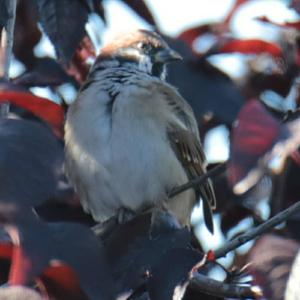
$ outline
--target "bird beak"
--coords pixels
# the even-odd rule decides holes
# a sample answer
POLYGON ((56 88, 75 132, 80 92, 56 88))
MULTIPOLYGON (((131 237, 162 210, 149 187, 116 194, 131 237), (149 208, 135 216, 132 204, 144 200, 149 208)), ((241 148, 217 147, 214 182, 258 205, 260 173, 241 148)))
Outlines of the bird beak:
POLYGON ((167 49, 163 49, 156 53, 154 57, 156 63, 165 63, 178 60, 182 60, 182 56, 179 53, 175 51, 170 48, 165 48, 167 49))

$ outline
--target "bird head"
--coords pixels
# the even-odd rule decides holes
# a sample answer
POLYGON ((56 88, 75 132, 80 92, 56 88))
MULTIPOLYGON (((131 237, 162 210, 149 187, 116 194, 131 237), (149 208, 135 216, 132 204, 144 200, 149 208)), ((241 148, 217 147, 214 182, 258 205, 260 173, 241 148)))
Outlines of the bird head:
POLYGON ((164 79, 165 75, 165 65, 169 62, 182 59, 182 57, 176 51, 172 50, 159 34, 145 30, 138 30, 128 34, 124 34, 116 38, 102 49, 102 50, 96 61, 95 65, 97 69, 104 69, 108 67, 127 65, 138 69, 154 76, 164 79))

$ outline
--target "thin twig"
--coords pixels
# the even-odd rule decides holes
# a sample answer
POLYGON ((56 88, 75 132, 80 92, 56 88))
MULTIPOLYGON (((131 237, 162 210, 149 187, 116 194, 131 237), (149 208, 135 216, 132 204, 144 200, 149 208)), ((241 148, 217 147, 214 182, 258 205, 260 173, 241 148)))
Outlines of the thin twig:
MULTIPOLYGON (((180 193, 185 191, 186 190, 195 186, 198 186, 202 184, 209 178, 216 176, 220 174, 226 170, 226 162, 225 162, 208 171, 202 176, 197 177, 190 181, 185 184, 182 185, 175 188, 170 192, 169 197, 171 198, 180 193)), ((96 235, 101 237, 105 236, 110 232, 112 231, 114 227, 118 224, 117 216, 113 216, 108 220, 102 223, 100 223, 96 225, 92 228, 96 235)))
POLYGON ((14 32, 15 23, 16 9, 17 0, 10 0, 8 1, 7 2, 7 6, 9 18, 5 27, 2 31, 1 36, 0 66, 0 78, 9 79, 9 70, 12 53, 13 44, 14 32))
POLYGON ((4 102, 0 103, 0 118, 7 118, 9 114, 10 110, 10 106, 9 102, 4 102))
POLYGON ((235 238, 229 242, 223 247, 215 251, 215 257, 220 258, 226 256, 226 254, 242 245, 251 240, 257 238, 257 237, 271 229, 285 221, 292 215, 300 211, 300 201, 299 201, 271 218, 267 221, 262 224, 235 238))
POLYGON ((169 197, 171 198, 191 188, 198 186, 202 184, 209 178, 214 177, 222 173, 226 170, 226 167, 227 163, 225 162, 226 163, 222 163, 212 169, 208 171, 203 175, 195 178, 191 180, 185 184, 179 186, 171 190, 169 197))
POLYGON ((245 286, 233 284, 228 284, 223 282, 217 281, 201 274, 196 273, 190 281, 190 288, 201 292, 207 294, 220 297, 228 297, 238 299, 256 299, 262 296, 262 292, 258 287, 254 286, 245 286))

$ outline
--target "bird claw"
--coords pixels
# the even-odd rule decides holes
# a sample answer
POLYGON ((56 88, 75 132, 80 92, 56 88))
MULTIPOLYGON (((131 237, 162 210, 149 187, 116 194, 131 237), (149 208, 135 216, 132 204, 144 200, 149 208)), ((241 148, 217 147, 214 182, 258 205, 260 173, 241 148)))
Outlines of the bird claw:
POLYGON ((123 207, 119 209, 117 215, 118 224, 123 224, 130 221, 131 220, 136 216, 136 213, 128 208, 123 207))

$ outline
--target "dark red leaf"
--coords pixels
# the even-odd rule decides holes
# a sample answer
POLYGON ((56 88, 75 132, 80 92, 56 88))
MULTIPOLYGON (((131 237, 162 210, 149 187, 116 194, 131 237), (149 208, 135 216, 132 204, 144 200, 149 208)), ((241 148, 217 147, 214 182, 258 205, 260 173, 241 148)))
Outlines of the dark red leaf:
POLYGON ((263 104, 255 100, 251 100, 241 111, 236 128, 234 128, 231 146, 229 170, 228 171, 229 181, 234 187, 235 193, 243 193, 256 184, 267 171, 277 174, 282 173, 286 160, 290 154, 297 150, 300 144, 300 117, 286 123, 282 123, 267 111, 263 104))
POLYGON ((54 59, 47 57, 37 58, 35 62, 35 66, 31 69, 16 77, 12 80, 13 84, 22 86, 28 88, 36 86, 43 87, 55 87, 65 83, 70 82, 74 84, 75 81, 69 76, 66 73, 60 65, 54 59))
POLYGON ((57 135, 62 136, 64 120, 64 113, 63 108, 59 105, 47 99, 40 97, 34 95, 29 92, 2 90, 0 88, 0 103, 9 102, 13 104, 29 111, 51 125, 57 135))
POLYGON ((221 47, 219 51, 222 53, 228 53, 237 52, 247 54, 257 54, 268 53, 273 56, 276 57, 282 57, 283 55, 282 49, 277 45, 276 44, 257 39, 253 39, 239 40, 235 39, 230 41, 226 43, 221 47))
POLYGON ((193 42, 200 36, 204 34, 214 32, 214 26, 218 26, 215 24, 205 24, 203 25, 202 25, 188 29, 184 31, 177 36, 177 39, 179 39, 185 42, 191 47, 193 46, 193 42))
POLYGON ((25 285, 29 283, 31 278, 34 279, 34 277, 32 278, 39 269, 40 268, 35 265, 37 265, 37 261, 32 261, 32 260, 24 250, 21 246, 14 245, 12 252, 12 262, 9 277, 9 281, 7 282, 11 285, 25 285))
POLYGON ((148 7, 144 1, 145 0, 121 0, 125 3, 132 9, 142 18, 151 25, 152 25, 155 27, 157 27, 156 23, 153 16, 148 7))
POLYGON ((298 0, 291 0, 290 7, 296 10, 299 15, 300 13, 300 1, 298 0))
POLYGON ((270 24, 283 28, 293 28, 299 30, 300 30, 300 21, 291 22, 287 22, 281 23, 275 22, 271 20, 265 16, 263 16, 256 18, 256 19, 262 22, 270 24))
POLYGON ((251 100, 243 107, 239 114, 237 126, 233 128, 230 158, 230 162, 228 170, 228 176, 230 184, 234 185, 246 176, 249 171, 256 166, 258 159, 268 152, 278 140, 282 132, 280 122, 274 118, 258 100, 251 100))
MULTIPOLYGON (((249 255, 250 269, 251 273, 254 277, 254 282, 260 286, 263 290, 264 297, 267 299, 277 300, 286 299, 290 299, 294 298, 284 297, 286 290, 286 285, 290 275, 295 258, 299 250, 300 246, 296 241, 284 238, 274 235, 269 234, 261 237, 255 244, 251 250, 249 255)), ((292 288, 291 292, 295 293, 294 295, 299 294, 299 285, 295 284, 292 288)), ((297 268, 298 272, 294 276, 299 276, 299 268, 297 268)))
POLYGON ((88 62, 89 59, 95 59, 96 55, 94 46, 93 45, 91 40, 88 35, 85 35, 83 39, 80 43, 70 63, 67 67, 65 67, 67 73, 72 76, 76 79, 78 83, 83 83, 87 76, 90 68, 90 64, 88 62))
MULTIPOLYGON (((40 277, 39 280, 43 286, 47 293, 52 298, 60 300, 66 299, 79 300, 90 300, 85 294, 82 289, 80 285, 80 281, 75 271, 69 266, 60 262, 58 265, 53 266, 49 266, 43 273, 40 277)), ((99 284, 100 287, 100 281, 99 284)))
MULTIPOLYGON (((68 265, 62 262, 57 261, 55 265, 47 267, 38 278, 34 278, 40 288, 43 286, 43 291, 46 291, 47 295, 54 299, 63 300, 63 299, 82 300, 87 300, 89 299, 82 290, 79 278, 75 271, 68 265)), ((31 261, 31 257, 22 254, 23 249, 10 243, 0 243, 0 260, 8 259, 12 261, 11 272, 9 280, 9 285, 21 285, 27 283, 31 268, 31 264, 36 263, 36 261, 31 261)))
POLYGON ((34 54, 34 48, 40 40, 42 34, 38 27, 38 14, 37 10, 36 1, 20 0, 22 1, 18 1, 16 15, 16 19, 14 35, 13 51, 16 58, 22 62, 29 70, 34 66, 36 62, 36 58, 34 54))
POLYGON ((230 22, 236 11, 241 5, 249 1, 250 0, 237 0, 232 8, 229 12, 225 20, 221 23, 214 23, 202 24, 202 25, 187 29, 177 36, 177 38, 182 40, 192 47, 194 41, 199 37, 204 34, 209 33, 213 33, 217 35, 220 35, 225 33, 229 31, 229 28, 230 22))
POLYGON ((37 0, 41 24, 46 33, 54 45, 58 57, 65 65, 69 62, 73 56, 77 47, 84 36, 85 32, 85 25, 88 18, 89 8, 82 0, 73 0, 71 4, 69 0, 37 0))
POLYGON ((226 33, 229 29, 230 22, 236 11, 240 6, 249 1, 250 0, 236 0, 236 1, 232 8, 229 12, 224 22, 220 23, 214 23, 202 24, 202 25, 187 29, 177 36, 177 38, 182 40, 184 41, 192 47, 192 45, 196 38, 197 38, 204 34, 209 33, 213 33, 217 35, 219 35, 223 33, 226 33))
MULTIPOLYGON (((58 299, 96 299, 113 299, 114 290, 111 277, 110 270, 107 263, 103 247, 101 243, 90 229, 79 224, 73 223, 54 223, 46 224, 38 220, 31 217, 31 219, 19 220, 19 224, 11 225, 9 230, 9 234, 20 239, 20 244, 13 247, 11 259, 12 259, 11 267, 8 282, 13 285, 28 285, 39 279, 43 282, 49 293, 58 293, 66 296, 58 299), (77 293, 79 298, 67 297, 77 293)), ((3 254, 7 255, 8 250, 6 248, 3 254)))
POLYGON ((11 259, 12 256, 13 246, 11 243, 7 243, 0 241, 0 260, 7 259, 11 259))
POLYGON ((226 18, 223 23, 224 23, 224 25, 228 27, 232 19, 232 18, 236 12, 240 7, 242 5, 249 1, 250 0, 236 0, 233 6, 229 12, 226 18))

